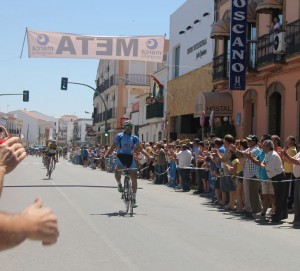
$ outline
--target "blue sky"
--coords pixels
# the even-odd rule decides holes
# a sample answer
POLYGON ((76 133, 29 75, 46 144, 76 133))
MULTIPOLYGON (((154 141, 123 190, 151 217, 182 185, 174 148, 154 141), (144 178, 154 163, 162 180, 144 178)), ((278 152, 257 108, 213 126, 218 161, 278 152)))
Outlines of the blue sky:
POLYGON ((60 116, 66 114, 75 114, 80 117, 91 117, 84 111, 93 112, 93 92, 88 88, 70 84, 67 91, 60 91, 60 85, 61 77, 68 77, 70 81, 84 83, 95 87, 95 80, 98 63, 98 59, 42 59, 28 58, 27 39, 23 49, 22 59, 20 58, 26 27, 36 30, 105 36, 116 36, 165 35, 169 38, 169 25, 170 15, 187 0, 125 0, 88 0, 84 1, 74 0, 59 0, 45 1, 31 0, 27 1, 21 0, 13 0, 7 1, 1 0, 0 8, 0 94, 7 94, 12 93, 21 94, 23 90, 30 90, 30 102, 22 102, 22 96, 0 96, 0 111, 5 113, 11 111, 25 108, 29 111, 34 110, 52 116, 60 116))

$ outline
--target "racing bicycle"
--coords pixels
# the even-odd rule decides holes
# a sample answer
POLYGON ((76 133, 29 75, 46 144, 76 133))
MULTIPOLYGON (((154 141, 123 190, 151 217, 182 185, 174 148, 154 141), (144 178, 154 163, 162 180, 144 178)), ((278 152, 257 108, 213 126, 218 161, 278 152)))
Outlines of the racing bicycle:
POLYGON ((122 198, 125 204, 125 212, 122 212, 124 215, 128 213, 129 213, 132 218, 133 214, 133 210, 134 200, 133 195, 132 182, 129 173, 130 170, 137 170, 137 168, 125 168, 127 169, 122 169, 118 171, 122 171, 124 175, 124 184, 121 200, 122 198))
POLYGON ((51 175, 53 171, 55 168, 55 162, 56 164, 55 156, 49 156, 47 157, 48 161, 47 168, 47 175, 49 180, 51 177, 51 175))

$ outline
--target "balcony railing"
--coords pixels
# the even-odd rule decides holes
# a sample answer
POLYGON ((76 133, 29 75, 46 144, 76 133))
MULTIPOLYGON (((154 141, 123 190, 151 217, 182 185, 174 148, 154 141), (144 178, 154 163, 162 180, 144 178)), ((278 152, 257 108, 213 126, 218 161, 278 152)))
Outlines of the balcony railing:
POLYGON ((298 20, 286 25, 286 34, 287 52, 288 54, 292 54, 300 51, 300 20, 298 20))
POLYGON ((146 110, 146 119, 156 118, 161 117, 159 118, 163 117, 164 113, 164 104, 162 103, 157 103, 155 104, 147 105, 146 110))
MULTIPOLYGON (((97 89, 100 93, 102 93, 109 88, 114 85, 117 85, 119 80, 123 80, 124 84, 126 85, 145 86, 150 86, 150 75, 134 74, 127 74, 123 77, 119 77, 121 76, 114 74, 116 75, 111 75, 109 79, 104 80, 100 85, 99 82, 99 78, 97 81, 98 86, 97 89)), ((97 94, 96 92, 94 95, 94 99, 97 95, 97 94)))
POLYGON ((269 62, 273 61, 274 57, 273 51, 274 45, 274 33, 270 33, 262 36, 258 38, 257 43, 257 62, 258 66, 262 65, 269 62))
MULTIPOLYGON (((280 63, 284 62, 286 56, 300 52, 300 20, 298 20, 293 22, 286 25, 286 53, 284 54, 274 55, 274 37, 276 33, 271 33, 261 36, 256 40, 252 40, 248 41, 247 46, 247 67, 248 71, 254 70, 258 67, 270 63, 280 63)), ((216 80, 224 79, 228 79, 228 65, 229 55, 225 54, 221 54, 213 59, 213 79, 216 80)))
MULTIPOLYGON (((104 122, 105 120, 105 111, 97 114, 95 114, 93 116, 93 124, 100 122, 104 122)), ((107 116, 106 114, 107 121, 108 120, 114 118, 118 117, 117 116, 117 108, 111 108, 106 111, 107 116)))
POLYGON ((149 75, 133 74, 126 74, 123 80, 125 85, 129 85, 146 86, 150 86, 150 77, 149 75))
POLYGON ((226 54, 222 54, 214 58, 213 59, 213 80, 228 79, 228 72, 227 67, 228 67, 227 63, 229 59, 226 54))

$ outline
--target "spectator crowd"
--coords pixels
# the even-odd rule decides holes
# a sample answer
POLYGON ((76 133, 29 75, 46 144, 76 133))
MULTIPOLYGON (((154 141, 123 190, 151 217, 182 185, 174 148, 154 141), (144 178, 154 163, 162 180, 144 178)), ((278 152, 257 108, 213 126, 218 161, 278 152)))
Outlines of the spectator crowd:
MULTIPOLYGON (((147 180, 158 185, 165 185, 179 192, 186 192, 193 191, 192 194, 207 198, 212 204, 221 209, 243 217, 276 223, 288 218, 288 213, 294 213, 293 226, 300 226, 300 152, 298 152, 295 137, 290 135, 285 139, 283 145, 279 136, 266 134, 259 138, 255 135, 250 135, 245 138, 236 140, 232 135, 228 134, 223 138, 218 138, 214 134, 202 141, 196 137, 193 141, 189 139, 170 141, 164 140, 157 142, 142 142, 143 147, 152 158, 150 160, 136 150, 133 157, 139 164, 139 178, 147 180)), ((73 163, 94 169, 98 168, 110 172, 114 172, 115 162, 115 151, 108 159, 104 158, 109 147, 98 145, 94 147, 75 147, 70 150, 70 159, 73 163)))

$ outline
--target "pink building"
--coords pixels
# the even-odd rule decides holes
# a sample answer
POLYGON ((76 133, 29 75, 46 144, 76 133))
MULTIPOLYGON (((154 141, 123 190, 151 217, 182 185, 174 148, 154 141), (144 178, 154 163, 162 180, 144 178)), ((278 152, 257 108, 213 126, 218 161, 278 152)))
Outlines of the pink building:
POLYGON ((245 91, 230 91, 228 85, 230 42, 230 0, 216 0, 216 21, 211 30, 211 38, 215 39, 216 45, 213 63, 213 81, 215 92, 227 92, 232 95, 233 103, 233 112, 231 117, 235 124, 237 132, 237 137, 243 137, 249 134, 256 134, 260 136, 266 133, 279 135, 283 139, 290 135, 294 135, 299 141, 300 135, 300 38, 300 0, 248 0, 247 34, 247 64, 246 87, 245 91), (280 21, 275 27, 276 19, 280 21))

